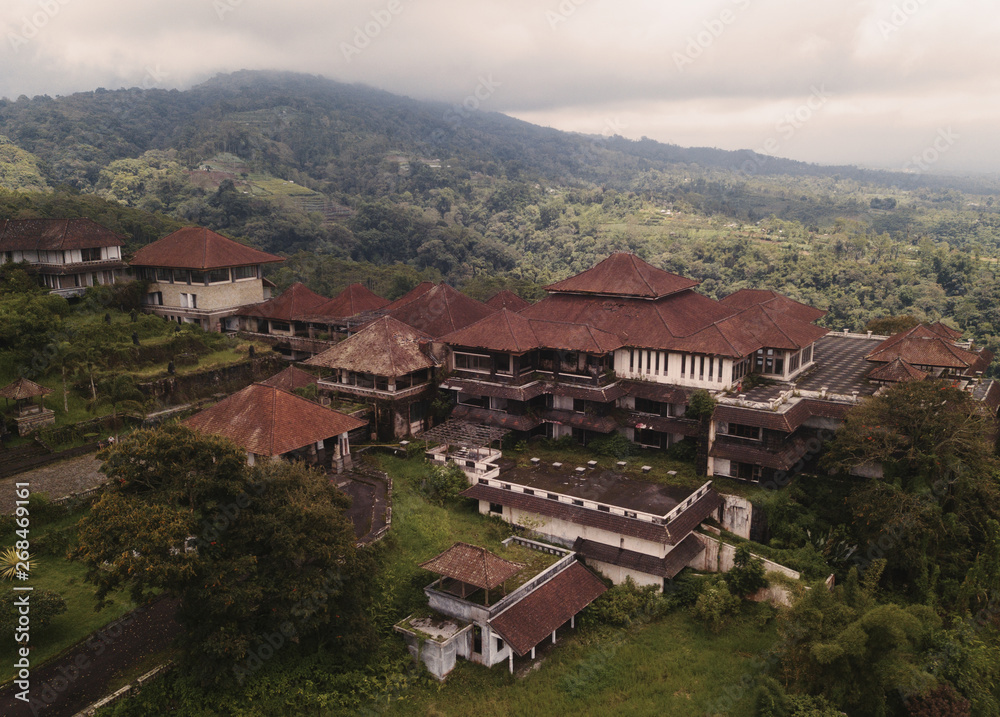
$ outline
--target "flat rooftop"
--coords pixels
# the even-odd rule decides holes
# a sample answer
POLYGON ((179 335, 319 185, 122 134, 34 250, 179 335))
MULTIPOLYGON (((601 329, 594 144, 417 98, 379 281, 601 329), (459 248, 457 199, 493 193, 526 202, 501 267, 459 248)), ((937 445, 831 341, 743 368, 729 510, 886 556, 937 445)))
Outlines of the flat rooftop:
POLYGON ((558 493, 581 499, 662 516, 668 513, 697 490, 665 485, 634 479, 612 470, 597 468, 591 469, 584 466, 584 471, 576 471, 577 465, 568 462, 558 469, 550 464, 543 463, 529 467, 504 467, 501 461, 501 472, 497 480, 513 483, 540 491, 558 493))
POLYGON ((866 361, 864 357, 884 341, 884 337, 865 338, 831 333, 817 340, 814 350, 815 368, 791 384, 784 383, 768 386, 760 386, 746 393, 747 401, 764 402, 777 397, 791 385, 800 390, 818 391, 825 386, 830 393, 848 395, 855 391, 860 395, 871 395, 879 388, 864 378, 877 364, 866 361))

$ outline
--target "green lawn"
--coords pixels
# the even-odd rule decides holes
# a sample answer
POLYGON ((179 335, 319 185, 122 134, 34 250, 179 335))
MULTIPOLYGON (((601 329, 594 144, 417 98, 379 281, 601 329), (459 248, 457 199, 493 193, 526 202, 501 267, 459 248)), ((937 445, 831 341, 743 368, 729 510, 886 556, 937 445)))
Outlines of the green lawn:
MULTIPOLYGON (((757 661, 777 639, 770 608, 748 604, 743 614, 718 636, 711 633, 682 609, 647 625, 625 630, 581 627, 578 631, 561 634, 557 646, 542 657, 540 668, 524 677, 512 678, 502 666, 490 669, 461 660, 445 683, 412 687, 390 706, 392 714, 419 715, 477 714, 486 717, 505 715, 566 714, 578 715, 653 714, 704 716, 711 709, 735 716, 752 714, 753 690, 741 687, 755 675, 757 661), (727 686, 738 697, 734 706, 717 704, 727 686)), ((379 582, 385 598, 383 620, 396 621, 427 606, 422 590, 435 576, 416 566, 459 540, 498 550, 508 527, 478 514, 471 500, 446 508, 431 504, 419 494, 419 484, 429 467, 421 460, 383 457, 377 461, 394 479, 393 525, 379 582)))
MULTIPOLYGON (((55 617, 49 625, 32 631, 32 663, 35 668, 85 638, 91 633, 123 615, 134 607, 126 595, 114 594, 109 597, 111 604, 95 612, 95 587, 85 581, 86 569, 83 564, 52 555, 38 557, 37 566, 32 572, 30 580, 23 584, 54 591, 62 595, 67 605, 67 612, 55 617)), ((11 640, 4 640, 0 648, 0 683, 12 679, 15 673, 13 666, 18 645, 11 640)), ((31 540, 36 540, 49 531, 75 524, 81 517, 80 512, 51 522, 31 532, 31 540)), ((13 544, 14 536, 6 536, 0 548, 5 549, 13 544)), ((3 582, 0 589, 9 589, 10 583, 3 582)))

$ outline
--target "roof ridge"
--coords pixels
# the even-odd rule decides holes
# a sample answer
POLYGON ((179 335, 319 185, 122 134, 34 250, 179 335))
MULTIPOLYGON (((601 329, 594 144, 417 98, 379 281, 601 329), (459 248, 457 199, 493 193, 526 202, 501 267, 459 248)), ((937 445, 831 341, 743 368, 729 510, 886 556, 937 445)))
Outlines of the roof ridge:
POLYGON ((640 270, 640 266, 635 261, 639 258, 635 254, 630 252, 628 255, 635 271, 641 280, 646 286, 649 291, 654 295, 658 294, 657 290, 653 288, 647 279, 640 270))

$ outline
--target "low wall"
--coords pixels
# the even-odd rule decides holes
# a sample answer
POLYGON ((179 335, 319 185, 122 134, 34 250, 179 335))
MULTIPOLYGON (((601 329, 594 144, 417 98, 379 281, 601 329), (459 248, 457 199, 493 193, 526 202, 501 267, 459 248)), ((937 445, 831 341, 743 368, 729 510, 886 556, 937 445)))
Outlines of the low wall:
POLYGON ((237 391, 256 381, 267 379, 288 365, 276 355, 252 359, 225 367, 176 376, 170 376, 149 382, 137 384, 138 388, 148 397, 157 399, 165 403, 181 403, 221 392, 230 393, 237 391))
MULTIPOLYGON (((726 572, 734 566, 736 547, 722 541, 700 533, 695 533, 705 546, 705 550, 690 564, 693 568, 708 572, 726 572)), ((762 561, 767 572, 778 572, 796 580, 800 579, 800 573, 787 567, 757 555, 752 555, 762 561)))

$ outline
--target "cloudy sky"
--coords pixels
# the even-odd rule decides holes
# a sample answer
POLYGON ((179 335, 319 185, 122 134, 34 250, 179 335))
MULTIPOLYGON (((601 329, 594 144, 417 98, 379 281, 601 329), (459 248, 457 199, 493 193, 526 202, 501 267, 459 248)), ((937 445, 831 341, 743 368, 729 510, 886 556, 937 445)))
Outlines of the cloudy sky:
POLYGON ((746 148, 800 160, 940 172, 1000 172, 1000 14, 991 0, 438 0, 139 0, 4 0, 0 15, 0 97, 67 94, 102 87, 188 87, 217 73, 247 68, 304 71, 343 81, 360 82, 408 96, 476 105, 544 125, 587 133, 647 137, 686 146, 746 148))

